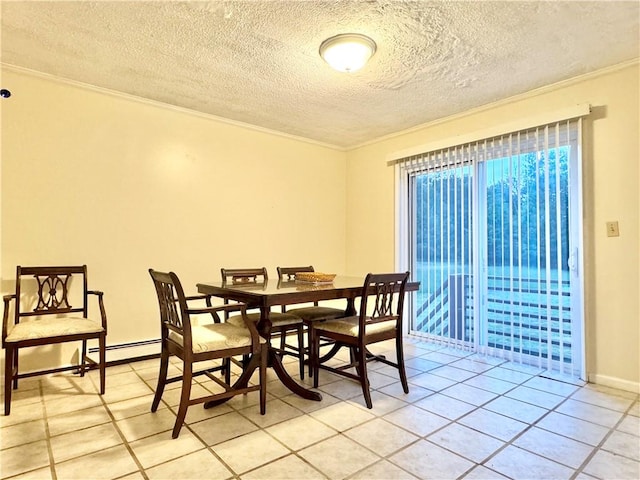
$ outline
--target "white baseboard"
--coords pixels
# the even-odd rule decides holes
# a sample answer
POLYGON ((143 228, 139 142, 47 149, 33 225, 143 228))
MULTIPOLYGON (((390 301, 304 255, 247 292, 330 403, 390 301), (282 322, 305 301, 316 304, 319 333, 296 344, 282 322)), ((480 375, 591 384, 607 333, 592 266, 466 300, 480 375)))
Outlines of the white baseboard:
MULTIPOLYGON (((149 340, 111 345, 107 345, 106 350, 106 359, 107 363, 122 362, 129 360, 133 361, 142 357, 147 357, 153 355, 159 355, 161 351, 161 343, 160 339, 149 340)), ((91 347, 88 352, 89 357, 95 360, 98 360, 98 347, 91 347)))
POLYGON ((597 374, 588 374, 589 382, 604 386, 618 389, 635 393, 640 393, 640 382, 635 382, 622 379, 615 377, 597 374))

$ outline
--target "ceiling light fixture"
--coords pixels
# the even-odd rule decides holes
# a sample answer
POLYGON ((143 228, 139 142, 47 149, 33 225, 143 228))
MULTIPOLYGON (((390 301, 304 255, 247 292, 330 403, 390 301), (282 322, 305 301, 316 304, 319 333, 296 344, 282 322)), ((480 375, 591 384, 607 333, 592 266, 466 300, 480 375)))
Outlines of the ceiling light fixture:
POLYGON ((350 33, 348 34, 340 34, 325 40, 321 44, 319 52, 321 57, 334 69, 343 72, 354 72, 362 68, 373 55, 376 51, 376 43, 370 38, 361 34, 350 33))

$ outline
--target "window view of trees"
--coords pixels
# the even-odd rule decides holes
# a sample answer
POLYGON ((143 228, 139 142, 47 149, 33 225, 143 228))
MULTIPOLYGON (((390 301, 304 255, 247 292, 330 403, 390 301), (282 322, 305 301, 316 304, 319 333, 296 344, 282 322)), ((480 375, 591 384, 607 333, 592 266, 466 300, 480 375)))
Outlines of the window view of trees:
MULTIPOLYGON (((484 194, 487 209, 486 218, 487 240, 487 265, 492 266, 539 266, 546 268, 548 256, 551 269, 566 270, 569 253, 568 226, 568 147, 549 150, 549 159, 544 158, 544 152, 533 152, 510 158, 502 158, 486 162, 486 190, 484 194)), ((456 168, 427 173, 416 176, 416 198, 418 199, 416 221, 416 252, 418 261, 464 264, 471 263, 472 220, 472 170, 470 166, 456 168)))
POLYGON ((569 146, 483 161, 474 168, 470 163, 419 173, 414 176, 414 229, 416 277, 421 283, 415 329, 431 334, 471 342, 481 333, 473 331, 473 303, 474 293, 473 264, 479 261, 482 278, 484 330, 481 334, 488 346, 558 360, 570 359, 571 351, 568 259, 569 255, 569 146), (481 238, 474 238, 474 229, 481 238))
POLYGON ((472 170, 470 166, 466 166, 421 174, 416 177, 416 198, 418 199, 416 221, 416 253, 418 262, 442 262, 460 264, 466 264, 470 263, 472 232, 472 170))

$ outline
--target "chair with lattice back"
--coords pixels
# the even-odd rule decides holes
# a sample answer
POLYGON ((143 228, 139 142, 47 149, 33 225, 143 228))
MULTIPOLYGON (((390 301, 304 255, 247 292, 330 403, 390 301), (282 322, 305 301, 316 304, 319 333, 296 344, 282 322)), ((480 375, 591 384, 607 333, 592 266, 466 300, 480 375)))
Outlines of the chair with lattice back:
POLYGON ((174 272, 165 273, 149 269, 155 288, 159 304, 161 332, 161 352, 160 371, 151 410, 155 412, 159 405, 166 385, 178 381, 182 382, 180 400, 176 419, 172 433, 172 438, 177 438, 181 429, 189 406, 202 403, 216 404, 236 395, 244 394, 254 391, 260 391, 260 411, 264 416, 266 409, 266 370, 268 349, 265 340, 261 338, 254 323, 247 318, 245 304, 211 306, 210 298, 205 295, 186 296, 179 279, 174 272), (191 392, 193 377, 204 375, 217 384, 222 391, 191 399, 191 392), (245 373, 232 385, 230 381, 229 366, 229 359, 237 355, 245 355, 249 358, 245 373), (182 374, 167 379, 169 359, 173 354, 182 360, 182 374), (238 324, 222 321, 219 312, 240 311, 238 324), (259 367, 259 385, 248 385, 248 375, 259 367), (206 315, 211 317, 208 322, 192 322, 191 318, 196 315, 206 315), (216 371, 223 371, 224 380, 212 374, 216 371), (197 305, 193 301, 203 301, 207 306, 197 305), (196 371, 193 365, 203 361, 196 371), (220 361, 217 365, 213 361, 220 361))
POLYGON ((103 299, 103 291, 88 290, 87 273, 87 265, 75 266, 17 267, 15 294, 5 295, 3 320, 2 345, 6 350, 5 361, 5 415, 10 415, 12 389, 18 389, 18 379, 34 376, 73 370, 83 376, 90 368, 100 368, 100 395, 105 393, 106 344, 107 322, 103 299), (76 341, 83 342, 77 365, 60 366, 23 373, 19 372, 19 351, 24 348, 65 343, 76 341), (96 296, 100 314, 100 318, 89 318, 89 295, 96 296), (88 340, 97 340, 98 344, 99 359, 96 361, 87 355, 87 344, 88 340), (9 313, 12 302, 14 306, 13 322, 9 321, 9 313))
POLYGON ((405 293, 409 272, 404 273, 368 274, 363 285, 359 314, 354 316, 314 323, 310 326, 312 330, 311 360, 314 372, 314 387, 318 388, 318 373, 321 368, 360 382, 367 408, 372 408, 372 404, 367 369, 367 362, 377 360, 398 369, 402 386, 405 393, 409 392, 404 363, 402 328, 402 321, 405 293), (336 346, 349 348, 351 352, 351 362, 338 366, 332 366, 322 363, 319 355, 320 343, 323 339, 334 341, 336 346), (370 353, 366 346, 391 339, 395 340, 397 361, 393 362, 380 355, 376 356, 370 353), (355 374, 351 369, 355 367, 355 374))

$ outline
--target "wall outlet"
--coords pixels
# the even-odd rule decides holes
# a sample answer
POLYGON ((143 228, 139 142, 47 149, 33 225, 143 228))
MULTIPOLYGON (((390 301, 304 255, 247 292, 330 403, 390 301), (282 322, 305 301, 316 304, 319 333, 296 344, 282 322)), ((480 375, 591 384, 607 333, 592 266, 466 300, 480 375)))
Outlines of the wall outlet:
POLYGON ((607 236, 610 237, 618 237, 619 235, 619 230, 618 221, 612 221, 606 223, 607 231, 607 236))

